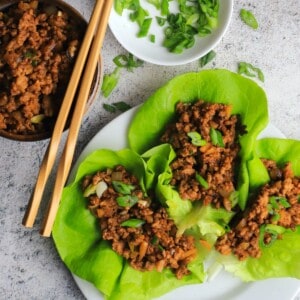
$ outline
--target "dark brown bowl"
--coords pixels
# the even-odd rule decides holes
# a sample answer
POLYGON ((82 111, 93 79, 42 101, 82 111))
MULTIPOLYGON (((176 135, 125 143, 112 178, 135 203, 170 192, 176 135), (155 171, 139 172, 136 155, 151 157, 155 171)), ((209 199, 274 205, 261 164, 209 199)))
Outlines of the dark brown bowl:
MULTIPOLYGON (((16 133, 4 129, 0 130, 0 136, 13 140, 20 141, 37 141, 49 138, 51 137, 53 129, 55 123, 55 119, 52 119, 51 125, 49 125, 50 129, 42 132, 24 134, 16 133)), ((68 4, 60 0, 39 0, 38 2, 44 5, 50 5, 59 9, 67 13, 70 18, 80 25, 81 29, 82 27, 84 32, 87 26, 87 22, 81 14, 74 8, 68 4)), ((102 60, 100 54, 92 85, 90 92, 89 98, 87 102, 86 109, 87 110, 93 102, 98 92, 99 87, 101 83, 103 75, 102 68, 102 60)), ((0 2, 0 12, 19 2, 18 0, 6 0, 0 2)), ((70 122, 70 117, 68 120, 65 130, 67 130, 70 122)), ((63 94, 61 98, 63 99, 63 94)))

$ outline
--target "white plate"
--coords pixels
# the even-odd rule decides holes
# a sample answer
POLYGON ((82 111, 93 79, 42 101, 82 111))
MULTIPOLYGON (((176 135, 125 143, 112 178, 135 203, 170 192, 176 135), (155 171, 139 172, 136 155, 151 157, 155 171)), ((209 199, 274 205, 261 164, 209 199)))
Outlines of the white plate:
MULTIPOLYGON (((251 300, 255 299, 260 300, 268 299, 277 300, 292 300, 300 289, 300 281, 296 279, 288 278, 270 279, 257 282, 247 283, 243 282, 222 270, 212 281, 201 284, 186 286, 177 289, 159 298, 161 300, 180 300, 184 299, 193 300, 221 300, 251 300)), ((115 119, 108 124, 96 134, 83 151, 77 161, 72 171, 70 178, 74 177, 75 172, 85 157, 93 151, 102 148, 106 148, 114 150, 119 150, 127 147, 127 133, 128 127, 137 107, 135 107, 115 119)), ((86 299, 91 300, 97 300, 104 299, 100 292, 90 283, 74 275, 73 275, 76 282, 86 299)), ((284 136, 275 126, 269 125, 259 137, 280 137, 284 138, 284 136)))
MULTIPOLYGON (((125 9, 121 17, 113 8, 110 15, 109 26, 112 32, 116 38, 124 48, 135 56, 144 61, 159 65, 179 65, 191 62, 203 56, 215 47, 227 30, 232 15, 233 5, 233 0, 221 0, 220 2, 218 27, 209 35, 203 38, 197 38, 194 46, 190 49, 185 50, 182 54, 175 54, 170 52, 162 46, 163 38, 163 31, 154 18, 150 27, 149 34, 154 34, 156 39, 154 44, 150 41, 149 37, 137 38, 138 25, 129 20, 129 11, 125 9)), ((148 10, 150 16, 157 16, 158 12, 153 5, 149 4, 146 0, 140 0, 142 7, 148 10)), ((175 6, 177 1, 170 2, 170 10, 172 9, 171 5, 175 6)))

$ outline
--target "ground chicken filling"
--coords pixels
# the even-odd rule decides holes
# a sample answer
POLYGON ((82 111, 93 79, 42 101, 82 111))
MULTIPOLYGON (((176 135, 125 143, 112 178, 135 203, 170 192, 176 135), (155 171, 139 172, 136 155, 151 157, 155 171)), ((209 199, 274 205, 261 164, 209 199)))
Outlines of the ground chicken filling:
POLYGON ((168 215, 165 209, 160 205, 151 201, 149 197, 145 196, 140 187, 137 178, 129 174, 122 166, 118 166, 114 170, 108 169, 104 171, 98 172, 92 176, 87 176, 83 181, 84 196, 87 197, 89 202, 88 207, 99 220, 102 236, 104 240, 111 241, 113 250, 125 258, 133 268, 140 270, 154 270, 161 271, 165 268, 170 268, 176 275, 178 279, 190 273, 186 265, 196 256, 196 250, 193 236, 177 236, 177 228, 173 220, 169 219, 168 215))
POLYGON ((84 28, 75 23, 64 11, 59 10, 55 7, 44 4, 40 4, 36 1, 26 2, 20 1, 19 3, 0 13, 0 129, 19 134, 30 134, 49 131, 52 127, 61 104, 63 97, 79 46, 84 28))
POLYGON ((274 161, 264 159, 263 161, 270 175, 271 181, 260 189, 258 196, 249 209, 235 227, 218 239, 215 245, 216 249, 221 253, 227 255, 231 253, 237 256, 239 260, 244 260, 250 257, 260 258, 262 248, 271 246, 277 239, 282 239, 282 233, 287 229, 295 229, 297 225, 300 225, 300 178, 293 175, 290 162, 286 164, 283 169, 278 168, 274 161))
POLYGON ((179 102, 176 107, 177 118, 175 123, 170 124, 167 128, 161 139, 162 142, 170 143, 173 147, 176 153, 176 158, 171 165, 173 176, 171 183, 178 189, 181 198, 193 201, 202 200, 204 205, 212 204, 217 208, 223 207, 230 211, 232 207, 232 200, 235 190, 235 170, 238 163, 238 153, 240 149, 239 140, 239 135, 245 133, 237 115, 231 115, 231 105, 209 103, 202 101, 197 101, 196 103, 190 104, 179 102))

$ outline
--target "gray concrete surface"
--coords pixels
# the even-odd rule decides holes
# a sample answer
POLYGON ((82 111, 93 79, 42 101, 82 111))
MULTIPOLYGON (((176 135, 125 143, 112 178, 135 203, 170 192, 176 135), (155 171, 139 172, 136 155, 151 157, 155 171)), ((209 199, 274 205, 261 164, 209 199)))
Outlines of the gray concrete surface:
MULTIPOLYGON (((21 224, 27 203, 34 185, 41 161, 47 147, 48 141, 22 143, 0 138, 0 299, 79 299, 84 299, 70 274, 61 261, 56 251, 51 238, 42 238, 38 233, 45 205, 41 209, 34 229, 25 229, 21 224)), ((225 68, 236 72, 238 61, 246 61, 260 67, 265 75, 265 82, 260 84, 266 91, 269 102, 270 122, 283 132, 287 138, 300 139, 300 0, 246 1, 236 0, 231 23, 227 33, 215 49, 217 56, 213 62, 204 68, 225 68), (243 24, 240 19, 239 12, 241 8, 252 9, 261 26, 255 31, 243 24)), ((118 113, 107 113, 101 104, 122 101, 135 105, 141 103, 163 83, 177 74, 199 70, 198 61, 178 67, 163 67, 146 63, 132 73, 123 72, 118 86, 109 99, 105 99, 99 95, 83 121, 75 156, 76 159, 88 141, 108 122, 116 117, 118 113)), ((108 30, 102 53, 104 61, 104 73, 110 73, 114 68, 112 60, 117 54, 127 53, 108 30)), ((68 0, 88 18, 94 2, 87 0, 68 0)), ((52 175, 44 199, 49 198, 55 177, 52 175)))

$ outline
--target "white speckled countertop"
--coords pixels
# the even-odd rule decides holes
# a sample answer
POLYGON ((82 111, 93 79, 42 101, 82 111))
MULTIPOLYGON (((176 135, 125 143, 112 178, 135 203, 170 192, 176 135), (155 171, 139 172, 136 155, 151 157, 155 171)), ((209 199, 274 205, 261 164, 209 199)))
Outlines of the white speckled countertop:
MULTIPOLYGON (((40 213, 34 229, 25 229, 21 224, 25 209, 36 179, 40 164, 47 146, 48 141, 22 143, 8 140, 0 137, 0 255, 0 299, 84 299, 70 274, 61 261, 56 251, 51 238, 42 238, 38 233, 42 215, 40 213)), ((268 96, 270 121, 289 138, 300 139, 300 0, 272 0, 250 1, 236 0, 234 6, 233 17, 229 28, 225 36, 215 49, 217 56, 213 63, 209 64, 206 68, 226 68, 236 72, 238 61, 245 61, 261 68, 266 76, 263 84, 259 83, 265 90, 268 96), (239 17, 239 10, 244 7, 252 10, 259 21, 260 27, 256 32, 242 23, 239 17)), ((179 67, 163 67, 146 63, 140 68, 131 73, 123 72, 118 86, 109 99, 104 99, 99 95, 84 120, 79 137, 75 159, 79 155, 86 144, 105 124, 118 115, 106 112, 101 104, 111 102, 124 101, 132 105, 136 105, 142 102, 163 83, 177 74, 199 70, 198 61, 179 67)), ((117 55, 126 52, 108 30, 102 53, 104 61, 104 73, 111 72, 114 67, 111 59, 117 55)), ((88 20, 94 2, 87 0, 69 0, 88 20)), ((49 198, 53 184, 53 175, 45 193, 45 200, 49 198)))

